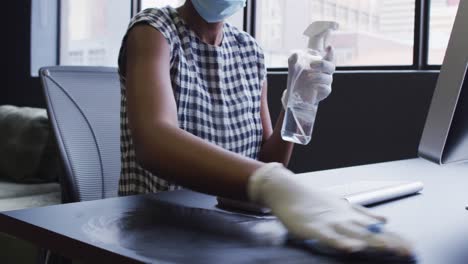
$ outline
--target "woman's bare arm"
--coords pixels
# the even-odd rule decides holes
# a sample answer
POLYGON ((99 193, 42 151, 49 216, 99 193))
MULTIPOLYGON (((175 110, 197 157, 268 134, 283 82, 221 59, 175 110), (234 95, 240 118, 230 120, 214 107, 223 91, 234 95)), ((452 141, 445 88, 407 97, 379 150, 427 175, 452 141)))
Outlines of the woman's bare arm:
POLYGON ((177 110, 170 78, 170 46, 160 32, 146 25, 137 25, 129 33, 127 41, 126 88, 128 119, 135 147, 136 157, 139 163, 154 174, 188 188, 207 193, 238 199, 246 199, 248 177, 264 163, 231 152, 201 139, 183 130, 178 127, 177 110))
POLYGON ((272 127, 268 104, 267 99, 267 84, 266 80, 262 87, 261 104, 261 114, 263 129, 263 143, 259 157, 259 160, 266 162, 278 162, 283 163, 285 167, 288 165, 292 152, 294 144, 290 142, 282 140, 281 135, 281 129, 284 117, 284 110, 282 110, 276 122, 274 129, 272 127))

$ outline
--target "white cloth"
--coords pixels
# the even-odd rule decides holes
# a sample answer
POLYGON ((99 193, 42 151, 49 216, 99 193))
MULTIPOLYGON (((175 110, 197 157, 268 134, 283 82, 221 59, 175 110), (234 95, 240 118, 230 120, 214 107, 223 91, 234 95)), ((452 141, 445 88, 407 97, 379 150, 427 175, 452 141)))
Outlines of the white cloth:
POLYGON ((395 234, 382 230, 371 230, 378 224, 386 222, 384 217, 372 214, 369 210, 363 207, 350 204, 343 199, 317 189, 306 188, 295 180, 295 175, 278 163, 268 163, 256 171, 249 179, 248 194, 251 201, 270 208, 294 238, 306 240, 314 239, 325 245, 344 252, 354 252, 368 250, 375 250, 387 253, 392 253, 402 256, 412 256, 410 244, 395 234))

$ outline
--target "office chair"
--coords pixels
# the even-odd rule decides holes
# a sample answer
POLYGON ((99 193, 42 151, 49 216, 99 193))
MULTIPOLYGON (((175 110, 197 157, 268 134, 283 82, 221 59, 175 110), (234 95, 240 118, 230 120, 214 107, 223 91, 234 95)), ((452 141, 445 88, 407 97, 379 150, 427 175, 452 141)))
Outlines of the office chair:
POLYGON ((45 67, 40 70, 40 76, 47 105, 48 114, 51 126, 55 134, 59 152, 63 162, 64 174, 61 180, 63 202, 76 202, 100 199, 117 196, 120 167, 120 90, 119 79, 116 68, 98 67, 86 67, 59 66, 55 67, 45 67))

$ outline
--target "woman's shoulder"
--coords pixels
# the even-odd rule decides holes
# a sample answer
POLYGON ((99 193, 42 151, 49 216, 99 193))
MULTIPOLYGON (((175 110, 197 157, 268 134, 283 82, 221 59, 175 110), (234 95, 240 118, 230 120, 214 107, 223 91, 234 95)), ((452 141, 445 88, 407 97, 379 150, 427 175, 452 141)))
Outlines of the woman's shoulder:
POLYGON ((160 24, 164 24, 168 26, 174 23, 174 18, 173 14, 174 10, 172 7, 166 6, 168 7, 158 8, 147 8, 139 12, 131 19, 130 26, 131 26, 136 23, 144 22, 160 24))
POLYGON ((169 6, 161 8, 148 8, 141 11, 134 16, 131 21, 128 27, 128 31, 138 24, 146 24, 154 28, 158 31, 165 37, 171 47, 177 41, 178 29, 181 26, 175 9, 169 6))
MULTIPOLYGON (((175 10, 170 7, 166 7, 162 8, 148 8, 141 11, 134 16, 131 20, 128 26, 127 31, 124 36, 122 41, 121 48, 119 54, 119 69, 121 69, 120 65, 124 65, 126 58, 126 44, 128 36, 130 32, 136 25, 143 24, 147 25, 155 29, 163 35, 169 45, 171 49, 171 62, 173 60, 176 48, 180 40, 177 36, 177 24, 176 17, 174 14, 175 10)), ((121 71, 122 75, 126 75, 125 74, 122 69, 121 71)))

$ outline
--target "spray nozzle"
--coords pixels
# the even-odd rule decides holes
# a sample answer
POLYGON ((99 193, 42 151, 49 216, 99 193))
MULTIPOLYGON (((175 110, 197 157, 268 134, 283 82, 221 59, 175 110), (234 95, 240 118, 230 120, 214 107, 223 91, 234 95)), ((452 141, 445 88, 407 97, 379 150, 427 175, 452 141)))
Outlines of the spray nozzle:
POLYGON ((328 42, 328 38, 332 30, 337 30, 339 26, 338 22, 330 21, 316 21, 309 25, 305 31, 304 30, 304 35, 308 36, 309 38, 308 48, 313 50, 320 51, 324 51, 328 42))

